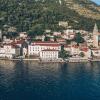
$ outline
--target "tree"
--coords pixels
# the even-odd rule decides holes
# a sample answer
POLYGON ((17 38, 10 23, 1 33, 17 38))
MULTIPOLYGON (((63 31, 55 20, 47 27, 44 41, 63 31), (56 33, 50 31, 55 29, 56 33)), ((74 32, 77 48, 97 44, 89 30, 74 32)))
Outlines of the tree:
POLYGON ((49 41, 50 39, 51 38, 46 36, 44 40, 45 41, 49 41))
POLYGON ((33 26, 29 32, 29 34, 33 35, 31 36, 38 35, 42 35, 44 33, 44 29, 42 24, 35 24, 37 25, 33 26))
POLYGON ((8 32, 7 35, 7 37, 14 38, 12 37, 17 37, 18 35, 18 33, 16 32, 8 32))
POLYGON ((59 57, 63 58, 64 59, 69 57, 69 53, 68 52, 64 50, 64 46, 62 44, 61 49, 61 51, 59 53, 59 57))
POLYGON ((92 49, 91 52, 91 56, 93 59, 94 55, 92 49))
POLYGON ((79 32, 77 33, 76 34, 74 40, 77 44, 82 43, 84 42, 84 38, 82 36, 80 32, 79 32))
POLYGON ((57 40, 55 35, 54 38, 55 43, 57 40))
MULTIPOLYGON (((89 18, 83 17, 85 16, 80 16, 77 12, 69 8, 66 4, 67 1, 63 0, 61 0, 62 3, 60 4, 59 0, 0 0, 0 26, 1 30, 3 26, 5 24, 12 26, 15 26, 18 30, 19 31, 26 31, 28 32, 29 30, 33 31, 32 29, 34 24, 34 26, 38 24, 43 24, 44 28, 47 29, 49 28, 50 29, 54 31, 61 31, 65 29, 65 28, 58 25, 59 21, 68 21, 70 26, 71 26, 76 29, 78 29, 82 28, 86 30, 91 30, 95 22, 100 26, 100 20, 96 20, 89 18)), ((96 13, 100 13, 98 12, 96 11, 96 13)), ((80 0, 78 0, 79 3, 80 0)), ((92 11, 94 12, 93 9, 92 11)), ((39 32, 35 33, 36 34, 39 32)))
POLYGON ((66 44, 71 44, 71 41, 74 41, 72 40, 66 40, 66 44))
POLYGON ((79 56, 82 57, 84 57, 86 55, 82 52, 80 52, 79 56))

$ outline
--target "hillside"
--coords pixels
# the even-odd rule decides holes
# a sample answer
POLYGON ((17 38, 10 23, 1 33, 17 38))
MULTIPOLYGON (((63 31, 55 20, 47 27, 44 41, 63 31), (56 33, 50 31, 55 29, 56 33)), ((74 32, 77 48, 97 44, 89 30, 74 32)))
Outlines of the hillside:
POLYGON ((65 28, 66 27, 61 27, 58 25, 59 21, 67 21, 72 28, 79 29, 83 29, 91 31, 95 22, 97 22, 97 23, 100 29, 100 6, 97 6, 96 4, 89 0, 0 0, 0 28, 3 29, 3 26, 6 25, 9 27, 10 26, 12 26, 16 27, 18 31, 27 31, 36 34, 42 34, 46 29, 57 30, 61 30, 65 28))
POLYGON ((66 0, 66 4, 68 7, 69 8, 77 12, 78 14, 83 16, 89 18, 100 20, 100 7, 96 5, 96 4, 89 0, 70 0, 70 2, 69 4, 68 2, 69 0, 66 0))

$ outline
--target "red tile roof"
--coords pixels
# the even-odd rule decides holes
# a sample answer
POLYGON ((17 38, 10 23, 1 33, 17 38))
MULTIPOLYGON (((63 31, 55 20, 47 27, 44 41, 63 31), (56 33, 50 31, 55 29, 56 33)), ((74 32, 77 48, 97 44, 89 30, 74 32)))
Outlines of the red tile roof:
POLYGON ((33 46, 37 45, 44 46, 50 46, 55 47, 62 46, 59 44, 33 44, 33 46))
POLYGON ((72 45, 72 47, 77 48, 78 48, 80 47, 76 45, 72 45))
POLYGON ((82 48, 79 50, 86 52, 90 49, 87 48, 82 48))
POLYGON ((33 46, 37 45, 44 46, 61 46, 59 43, 51 41, 46 41, 44 42, 40 41, 36 41, 38 42, 33 42, 32 44, 33 46))
POLYGON ((7 46, 11 46, 11 48, 17 48, 19 47, 15 44, 7 43, 9 44, 5 44, 1 47, 7 46))
POLYGON ((35 44, 39 43, 43 44, 44 43, 57 43, 59 42, 47 41, 36 41, 32 43, 37 43, 35 44))
POLYGON ((26 40, 16 40, 18 41, 14 41, 10 44, 21 44, 26 40))
POLYGON ((100 50, 99 48, 91 48, 91 50, 100 50))
POLYGON ((71 46, 69 45, 64 45, 64 48, 71 48, 71 46))
POLYGON ((60 50, 50 49, 46 49, 44 50, 41 51, 58 51, 60 50))

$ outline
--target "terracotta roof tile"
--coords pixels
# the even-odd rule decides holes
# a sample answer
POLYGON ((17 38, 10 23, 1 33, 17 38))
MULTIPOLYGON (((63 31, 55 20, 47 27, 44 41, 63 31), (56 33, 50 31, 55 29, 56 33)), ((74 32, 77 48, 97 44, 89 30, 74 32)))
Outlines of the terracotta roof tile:
POLYGON ((46 49, 44 50, 41 51, 58 51, 60 50, 50 49, 46 49))

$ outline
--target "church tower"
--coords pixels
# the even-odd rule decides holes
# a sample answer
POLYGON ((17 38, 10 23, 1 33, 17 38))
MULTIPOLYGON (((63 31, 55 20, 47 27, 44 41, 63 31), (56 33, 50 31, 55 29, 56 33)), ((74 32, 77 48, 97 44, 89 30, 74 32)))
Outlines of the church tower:
POLYGON ((0 29, 0 42, 2 39, 2 31, 0 29))
POLYGON ((98 36, 98 28, 96 22, 94 26, 93 32, 94 36, 96 33, 98 36))
POLYGON ((95 23, 93 31, 93 43, 94 47, 98 48, 99 46, 99 41, 100 37, 98 29, 97 24, 95 23))

